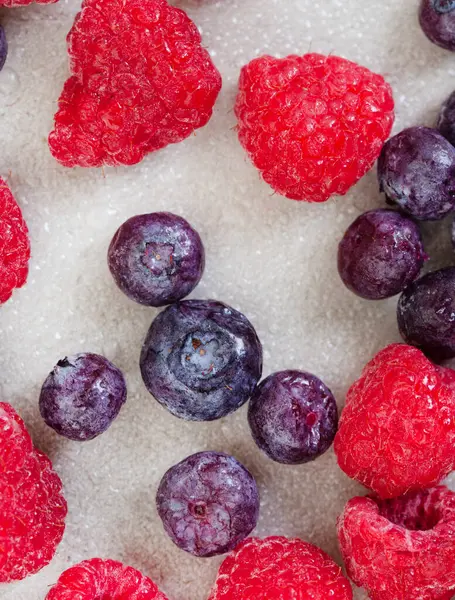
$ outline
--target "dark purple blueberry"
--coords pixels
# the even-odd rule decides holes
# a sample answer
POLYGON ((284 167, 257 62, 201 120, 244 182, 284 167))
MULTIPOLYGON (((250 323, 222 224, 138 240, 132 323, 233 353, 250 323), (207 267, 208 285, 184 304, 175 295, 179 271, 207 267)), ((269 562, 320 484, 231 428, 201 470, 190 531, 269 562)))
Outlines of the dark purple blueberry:
POLYGON ((443 48, 448 50, 455 51, 455 0, 421 0, 419 15, 419 20, 423 31, 430 41, 443 48))
POLYGON ((378 166, 378 177, 381 191, 385 192, 390 201, 394 202, 405 212, 419 220, 439 220, 455 208, 455 148, 436 130, 425 127, 412 127, 403 131, 386 142, 379 157, 378 166))
POLYGON ((398 326, 403 339, 409 344, 416 346, 422 350, 431 358, 438 360, 455 357, 455 267, 450 267, 429 273, 416 281, 407 288, 400 297, 397 309, 398 326))
POLYGON ((125 380, 120 370, 104 357, 96 354, 84 353, 67 357, 58 362, 43 384, 39 400, 39 406, 41 414, 47 425, 66 438, 77 441, 85 441, 95 438, 106 430, 117 416, 127 397, 127 392, 125 380))
POLYGON ((255 480, 248 470, 233 457, 223 453, 205 451, 192 455, 168 470, 162 479, 156 497, 157 510, 167 533, 178 547, 198 557, 208 557, 228 552, 250 534, 257 524, 259 509, 259 494, 255 480))
POLYGON ((2 25, 0 25, 0 71, 1 71, 5 63, 7 57, 8 51, 8 46, 5 31, 2 25))
POLYGON ((453 92, 442 105, 438 120, 437 127, 440 133, 453 145, 455 145, 455 92, 453 92))
POLYGON ((170 213, 159 212, 132 217, 119 228, 111 242, 108 252, 108 264, 112 275, 119 288, 131 299, 141 304, 156 307, 170 304, 187 296, 196 286, 200 280, 204 269, 205 261, 204 249, 200 236, 185 219, 170 213))
POLYGON ((331 446, 338 427, 338 414, 336 401, 332 393, 320 379, 309 373, 293 370, 272 373, 258 385, 249 403, 248 419, 253 438, 258 446, 273 460, 280 463, 296 465, 306 463, 315 459, 321 455, 331 446))
POLYGON ((375 300, 391 297, 399 293, 418 276, 426 257, 418 226, 411 219, 391 210, 379 209, 367 212, 359 216, 350 226, 339 244, 338 253, 338 271, 343 282, 354 293, 366 299, 375 300))
POLYGON ((236 410, 249 399, 262 373, 262 347, 253 326, 244 315, 223 303, 211 300, 187 300, 172 305, 159 314, 152 323, 142 349, 140 364, 143 380, 150 393, 173 414, 186 420, 209 421, 220 418, 236 410))

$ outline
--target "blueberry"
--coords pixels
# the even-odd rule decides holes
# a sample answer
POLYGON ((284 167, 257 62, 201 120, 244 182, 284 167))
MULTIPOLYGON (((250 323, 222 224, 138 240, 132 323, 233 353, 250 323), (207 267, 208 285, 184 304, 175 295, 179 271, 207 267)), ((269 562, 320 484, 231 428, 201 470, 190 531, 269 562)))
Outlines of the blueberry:
POLYGON ((255 480, 246 468, 233 457, 223 453, 206 451, 192 455, 168 470, 162 479, 156 497, 157 510, 167 533, 178 547, 198 557, 208 557, 228 552, 252 532, 257 523, 259 511, 259 495, 255 480))
POLYGON ((455 51, 455 0, 421 0, 419 15, 419 20, 423 31, 430 41, 443 48, 448 50, 455 51))
POLYGON ((455 208, 455 148, 436 130, 425 127, 412 127, 403 131, 386 142, 382 150, 378 163, 378 177, 381 191, 385 192, 390 201, 397 203, 402 210, 419 220, 439 220, 455 208))
POLYGON ((59 434, 72 440, 81 441, 93 439, 105 431, 117 416, 126 399, 127 393, 125 380, 120 370, 104 357, 96 354, 85 353, 67 357, 58 362, 43 384, 39 400, 39 406, 41 414, 46 423, 59 434))
POLYGON ((379 209, 367 212, 357 218, 349 227, 339 245, 338 254, 338 271, 343 282, 352 291, 365 299, 376 300, 390 297, 399 293, 418 276, 426 257, 418 226, 410 219, 392 210, 379 209))
POLYGON ((248 419, 253 438, 258 446, 274 461, 285 464, 302 464, 313 460, 324 453, 331 445, 336 434, 338 423, 337 405, 334 396, 324 383, 314 375, 301 371, 287 370, 272 374, 258 385, 249 403, 248 419))
POLYGON ((204 269, 205 259, 204 248, 199 235, 185 219, 170 213, 159 212, 135 216, 129 219, 119 228, 111 242, 108 253, 108 264, 112 275, 119 288, 131 299, 141 304, 155 307, 170 304, 187 296, 196 286, 200 280, 204 269))
POLYGON ((400 297, 397 309, 398 326, 403 339, 409 344, 419 347, 432 359, 439 360, 455 357, 455 267, 450 267, 429 273, 416 281, 407 288, 400 297))
POLYGON ((442 106, 439 116, 438 120, 437 127, 440 133, 453 145, 455 145, 455 92, 453 92, 445 102, 442 106))
POLYGON ((172 305, 158 315, 149 329, 141 354, 140 363, 143 380, 150 393, 174 415, 187 420, 208 421, 220 418, 236 410, 249 399, 262 373, 262 347, 253 326, 244 315, 223 303, 211 300, 185 300, 172 305))
POLYGON ((7 56, 8 52, 8 46, 4 28, 0 24, 0 71, 1 71, 6 61, 7 56))

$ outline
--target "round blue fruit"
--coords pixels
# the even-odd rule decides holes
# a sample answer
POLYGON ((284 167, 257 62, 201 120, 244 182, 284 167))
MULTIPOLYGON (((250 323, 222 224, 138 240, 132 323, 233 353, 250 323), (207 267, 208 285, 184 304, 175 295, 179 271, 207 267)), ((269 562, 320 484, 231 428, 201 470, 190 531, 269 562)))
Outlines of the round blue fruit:
POLYGON ((385 192, 390 201, 397 204, 401 210, 419 220, 440 220, 455 208, 455 149, 437 130, 425 127, 410 127, 388 140, 382 149, 378 162, 378 177, 381 191, 385 192))
POLYGON ((310 373, 293 370, 272 373, 258 385, 249 403, 248 418, 253 438, 260 449, 273 460, 280 463, 294 465, 306 463, 315 459, 324 453, 332 445, 338 426, 338 413, 335 398, 327 386, 318 378, 310 373))
POLYGON ((350 226, 339 244, 338 253, 338 271, 343 282, 350 290, 361 297, 372 300, 384 299, 398 294, 418 276, 426 257, 419 229, 416 223, 409 218, 393 210, 380 209, 367 212, 357 218, 350 226))
POLYGON ((248 470, 232 456, 216 452, 201 452, 191 456, 169 469, 161 480, 156 497, 157 509, 166 532, 178 547, 198 557, 208 557, 229 552, 251 533, 257 523, 259 511, 259 494, 255 480, 248 470))
POLYGON ((4 64, 5 64, 8 52, 8 46, 5 32, 4 28, 0 24, 0 72, 3 68, 4 64))
POLYGON ((455 0, 421 0, 419 15, 419 21, 423 31, 430 41, 443 48, 451 51, 455 51, 455 0))
POLYGON ((132 217, 119 228, 111 242, 108 252, 108 266, 117 285, 130 299, 144 305, 157 307, 170 304, 187 296, 198 284, 203 273, 205 262, 204 248, 200 236, 185 219, 167 212, 159 212, 132 217))
POLYGON ((84 353, 67 357, 58 362, 43 384, 39 400, 40 412, 47 425, 63 436, 72 440, 81 441, 91 440, 107 430, 117 416, 127 397, 127 392, 125 380, 120 370, 104 357, 96 354, 84 353))
POLYGON ((149 392, 174 415, 187 420, 208 421, 220 418, 236 410, 249 399, 262 373, 262 346, 252 325, 244 315, 223 303, 211 300, 185 300, 170 306, 157 316, 150 328, 143 346, 140 361, 142 377, 149 392))

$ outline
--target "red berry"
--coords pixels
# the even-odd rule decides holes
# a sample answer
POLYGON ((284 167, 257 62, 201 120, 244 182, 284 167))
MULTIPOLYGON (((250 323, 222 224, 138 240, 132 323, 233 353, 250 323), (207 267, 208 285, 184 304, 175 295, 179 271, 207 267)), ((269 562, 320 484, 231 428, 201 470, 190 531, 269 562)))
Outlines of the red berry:
POLYGON ((208 53, 201 45, 201 37, 195 25, 182 10, 172 7, 164 0, 84 0, 82 7, 68 36, 68 47, 72 75, 66 82, 59 100, 59 107, 55 117, 55 127, 49 137, 50 149, 55 158, 65 166, 98 167, 102 165, 137 164, 148 153, 186 138, 209 121, 214 104, 221 87, 221 78, 208 53))
POLYGON ((22 287, 26 281, 28 273, 28 262, 30 258, 30 245, 27 226, 22 216, 21 211, 5 181, 0 177, 0 304, 6 302, 11 296, 14 289, 22 287))
POLYGON ((352 600, 352 592, 350 583, 343 575, 339 566, 325 553, 315 546, 301 540, 277 536, 263 539, 249 538, 238 546, 222 563, 214 586, 208 600, 288 600, 295 599, 328 600, 352 600))
POLYGON ((80 563, 64 572, 46 597, 46 600, 82 600, 167 600, 165 595, 161 592, 153 581, 135 569, 113 560, 103 560, 99 558, 94 558, 80 563))
POLYGON ((338 535, 348 574, 355 584, 366 588, 372 600, 449 600, 455 592, 455 493, 442 486, 427 490, 415 492, 392 500, 381 500, 375 497, 355 497, 348 502, 338 522, 338 535))
POLYGON ((67 506, 62 494, 62 485, 48 458, 34 447, 23 422, 11 406, 5 403, 0 403, 0 577, 1 583, 22 579, 38 571, 50 562, 63 535, 67 506))
POLYGON ((340 467, 348 475, 385 498, 398 496, 409 491, 430 487, 440 482, 455 466, 455 375, 453 371, 433 365, 420 350, 403 344, 392 344, 377 354, 375 358, 366 365, 359 380, 354 383, 347 395, 345 408, 342 414, 334 446, 340 467))
POLYGON ((391 130, 394 119, 394 105, 391 88, 382 77, 354 63, 339 57, 308 54, 303 56, 291 56, 281 59, 265 56, 253 60, 241 70, 235 111, 239 124, 238 132, 240 141, 266 182, 277 192, 291 199, 312 202, 324 202, 333 194, 344 195, 372 166, 391 130))

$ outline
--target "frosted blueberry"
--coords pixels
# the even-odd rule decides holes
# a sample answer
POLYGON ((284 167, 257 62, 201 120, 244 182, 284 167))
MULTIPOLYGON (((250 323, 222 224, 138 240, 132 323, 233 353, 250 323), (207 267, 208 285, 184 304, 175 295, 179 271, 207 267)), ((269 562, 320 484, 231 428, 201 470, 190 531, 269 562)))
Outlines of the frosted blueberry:
POLYGON ((201 452, 191 456, 169 469, 161 480, 156 498, 157 509, 166 532, 178 547, 198 557, 208 557, 228 552, 249 535, 256 525, 259 512, 259 495, 255 480, 246 468, 233 457, 223 453, 213 452, 201 452))
POLYGON ((244 315, 223 303, 211 300, 185 300, 172 305, 159 314, 152 323, 143 346, 140 361, 142 377, 149 392, 174 415, 187 420, 210 421, 224 416, 236 410, 249 399, 262 373, 262 346, 252 325, 244 315))
POLYGON ((76 441, 83 441, 93 439, 105 431, 117 416, 127 397, 127 392, 125 380, 120 370, 104 357, 96 354, 86 353, 67 357, 58 362, 43 384, 39 400, 40 412, 47 425, 63 436, 76 441))
POLYGON ((273 373, 258 385, 249 403, 248 418, 253 438, 258 446, 274 461, 286 464, 301 464, 314 460, 328 449, 332 443, 338 427, 338 413, 335 399, 331 392, 321 380, 310 373, 292 370, 273 373))
POLYGON ((435 44, 443 48, 451 51, 455 51, 455 0, 421 0, 419 15, 420 24, 425 35, 435 44))
POLYGON ((159 212, 132 217, 119 228, 111 242, 108 252, 108 264, 112 275, 119 288, 131 299, 141 304, 157 307, 172 303, 188 295, 200 281, 204 269, 205 259, 204 248, 199 235, 184 218, 166 212, 159 212))

